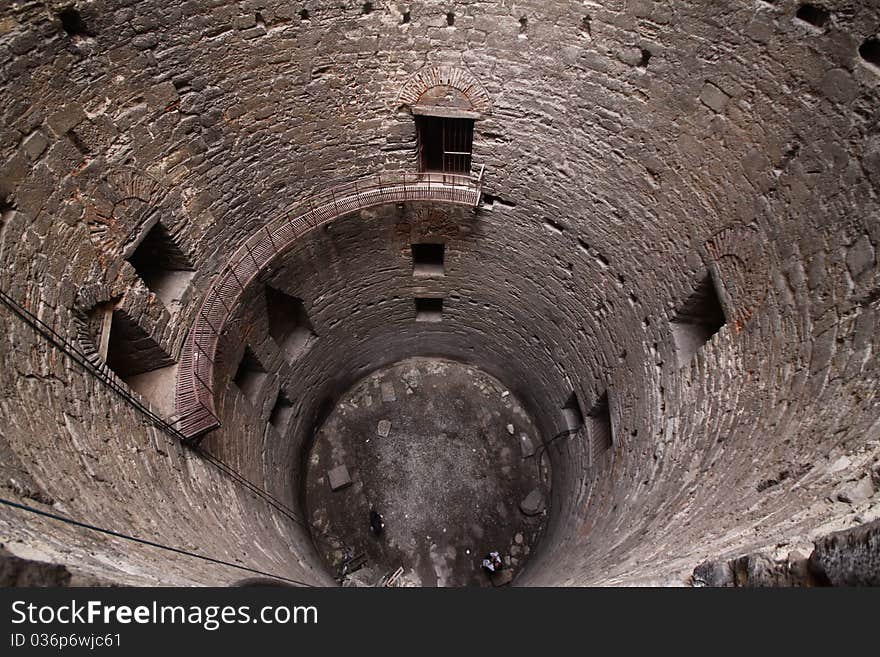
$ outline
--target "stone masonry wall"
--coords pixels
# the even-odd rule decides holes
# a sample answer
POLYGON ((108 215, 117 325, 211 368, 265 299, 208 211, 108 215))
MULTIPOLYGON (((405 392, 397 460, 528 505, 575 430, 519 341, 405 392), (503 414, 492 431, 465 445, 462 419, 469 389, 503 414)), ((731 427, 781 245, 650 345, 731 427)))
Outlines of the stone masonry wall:
MULTIPOLYGON (((574 390, 586 412, 607 389, 615 444, 603 458, 590 459, 583 434, 554 443, 554 496, 547 538, 520 581, 525 584, 681 583, 705 558, 729 558, 760 549, 787 550, 880 515, 876 494, 845 494, 870 476, 880 457, 877 336, 880 155, 880 69, 859 51, 880 29, 880 9, 873 2, 822 0, 829 17, 818 26, 796 18, 798 3, 619 0, 586 3, 458 2, 289 3, 272 0, 161 2, 8 2, 0 12, 0 287, 73 341, 77 313, 113 298, 175 360, 207 284, 244 238, 307 194, 378 171, 415 170, 414 121, 397 97, 411 75, 427 64, 465 68, 486 88, 492 112, 475 124, 474 163, 486 165, 486 201, 476 212, 410 204, 354 214, 300 242, 264 277, 304 302, 319 338, 295 366, 285 365, 267 337, 256 286, 225 343, 218 391, 224 426, 204 446, 287 503, 297 505, 297 462, 323 404, 366 371, 407 354, 437 354, 474 361, 517 390, 548 438, 565 427, 561 408, 574 390), (196 270, 177 312, 164 307, 125 259, 159 220, 196 270), (728 322, 688 364, 678 364, 669 320, 708 271, 715 279, 728 322), (412 279, 408 249, 427 224, 447 242, 447 276, 434 282, 412 279), (229 383, 246 339, 270 375, 255 405, 229 383), (266 432, 268 412, 283 385, 299 410, 286 437, 266 432), (425 292, 446 295, 443 323, 413 323, 411 296, 425 292), (64 26, 58 11, 72 5, 83 20, 64 26)), ((71 516, 310 582, 327 583, 301 528, 147 425, 142 417, 43 343, 3 310, 2 437, 24 487, 2 482, 4 495, 23 500, 30 489, 71 516)), ((22 517, 0 510, 1 541, 19 558, 54 561, 113 582, 220 584, 237 579, 235 572, 22 517)))

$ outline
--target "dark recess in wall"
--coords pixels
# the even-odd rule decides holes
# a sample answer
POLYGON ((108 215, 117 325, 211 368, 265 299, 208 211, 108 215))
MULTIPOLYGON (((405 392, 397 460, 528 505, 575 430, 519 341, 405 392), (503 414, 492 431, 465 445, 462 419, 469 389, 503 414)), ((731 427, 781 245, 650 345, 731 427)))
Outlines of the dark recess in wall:
POLYGON ((473 145, 474 120, 469 119, 429 116, 416 116, 416 123, 418 141, 419 163, 420 171, 440 171, 450 173, 469 174, 471 169, 471 156, 473 145))
POLYGON ((193 268, 188 258, 176 243, 162 224, 158 221, 143 238, 128 260, 148 288, 167 304, 180 295, 192 276, 193 268))
POLYGON ((578 430, 584 425, 584 419, 581 407, 576 393, 572 392, 562 409, 565 423, 569 430, 578 430))
POLYGON ((697 285, 693 292, 677 310, 670 323, 675 348, 678 366, 686 365, 703 345, 725 325, 726 318, 711 275, 708 271, 697 285))
POLYGON ((170 357, 147 333, 122 310, 116 309, 112 311, 112 318, 107 353, 107 365, 124 381, 128 383, 128 379, 132 376, 170 365, 174 362, 170 357))
POLYGON ((588 414, 589 420, 589 433, 591 448, 591 454, 593 459, 607 451, 613 446, 613 435, 608 397, 607 391, 605 391, 593 407, 588 414))
POLYGON ((62 27, 67 34, 72 37, 76 36, 89 37, 94 35, 90 30, 79 11, 75 7, 71 6, 63 9, 58 13, 58 18, 60 19, 62 27))
POLYGON ((441 243, 424 243, 411 245, 413 264, 413 275, 419 277, 443 276, 445 272, 444 264, 445 254, 445 245, 441 243))
POLYGON ((870 37, 863 42, 859 48, 859 55, 865 62, 873 66, 880 72, 880 38, 874 37, 870 37))
POLYGON ((581 30, 589 36, 591 37, 592 35, 591 31, 592 25, 591 26, 592 19, 590 15, 587 15, 583 17, 581 24, 581 30))
POLYGON ((288 399, 283 390, 279 392, 270 415, 270 423, 281 435, 285 434, 290 422, 294 410, 293 402, 288 399))
POLYGON ((263 384, 268 376, 265 369, 250 348, 246 347, 233 380, 237 387, 254 403, 258 400, 263 384))
POLYGON ((809 4, 803 4, 798 7, 796 14, 796 18, 817 28, 821 29, 826 25, 830 16, 829 11, 824 8, 817 5, 809 4))
POLYGON ((443 302, 443 298, 415 298, 416 321, 427 322, 438 322, 442 320, 443 302))
POLYGON ((266 285, 265 298, 270 335, 291 363, 301 356, 317 336, 311 323, 302 300, 266 285))

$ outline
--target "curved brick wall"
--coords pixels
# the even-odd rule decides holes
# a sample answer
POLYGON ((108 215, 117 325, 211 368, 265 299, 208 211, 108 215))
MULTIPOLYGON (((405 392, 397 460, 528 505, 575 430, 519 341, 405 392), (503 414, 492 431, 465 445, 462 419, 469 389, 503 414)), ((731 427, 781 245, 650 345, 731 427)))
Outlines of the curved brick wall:
MULTIPOLYGON (((292 366, 268 334, 263 287, 252 288, 222 344, 217 394, 223 425, 202 446, 291 506, 298 504, 299 458, 325 405, 368 370, 411 354, 435 354, 472 361, 508 383, 528 405, 547 439, 565 427, 562 408, 574 390, 585 413, 607 389, 615 445, 601 457, 590 457, 585 432, 553 443, 554 498, 548 535, 520 582, 527 584, 680 583, 703 558, 762 549, 792 549, 811 538, 879 516, 877 499, 839 495, 876 471, 880 436, 877 414, 878 223, 880 69, 869 45, 880 27, 880 9, 867 2, 822 2, 828 16, 790 2, 736 4, 688 2, 519 3, 515 14, 499 3, 359 3, 173 2, 76 2, 79 22, 32 3, 6 6, 0 14, 0 193, 3 197, 0 287, 78 344, 90 309, 110 300, 160 349, 176 360, 206 286, 244 238, 309 193, 380 171, 414 170, 415 134, 411 113, 397 104, 413 75, 427 65, 466 69, 480 84, 490 113, 475 124, 474 163, 486 165, 486 202, 474 211, 422 204, 392 205, 347 216, 297 244, 264 281, 302 301, 317 338, 292 366), (150 291, 127 260, 157 220, 193 268, 178 302, 167 305, 150 291), (692 359, 679 366, 672 321, 708 271, 716 283, 727 323, 692 359), (412 277, 410 244, 435 239, 446 243, 446 276, 437 280, 412 277), (249 399, 231 382, 246 343, 267 372, 258 393, 249 399), (412 297, 445 296, 443 322, 414 323, 412 297), (268 423, 281 386, 296 410, 284 436, 268 423)), ((296 579, 327 584, 303 529, 146 424, 142 417, 3 311, 1 390, 4 497, 46 504, 79 519, 296 579)), ((224 584, 244 577, 229 569, 126 544, 3 510, 2 541, 17 555, 65 564, 80 573, 118 582, 224 584)))

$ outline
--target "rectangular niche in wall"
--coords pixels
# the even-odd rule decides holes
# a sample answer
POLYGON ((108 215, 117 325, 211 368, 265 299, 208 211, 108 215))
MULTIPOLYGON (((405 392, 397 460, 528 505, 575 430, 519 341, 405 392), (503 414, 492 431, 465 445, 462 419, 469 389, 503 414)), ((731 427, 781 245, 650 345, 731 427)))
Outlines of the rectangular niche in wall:
POLYGON ((443 302, 443 298, 415 298, 416 321, 425 322, 438 322, 442 321, 443 302))
POLYGON ((612 447, 613 441, 613 435, 607 390, 602 395, 593 407, 588 414, 589 426, 590 450, 593 459, 605 453, 612 447))
POLYGON ((445 251, 445 245, 441 243, 423 243, 411 245, 413 264, 413 274, 417 277, 422 277, 443 276, 445 273, 444 263, 445 251))
POLYGON ((563 408, 563 417, 566 425, 569 430, 574 431, 578 430, 584 425, 584 417, 576 393, 572 392, 569 398, 563 408))
POLYGON ((259 394, 268 375, 265 369, 250 348, 246 347, 233 380, 237 387, 255 404, 259 398, 259 394))
POLYGON ((302 300, 275 289, 267 285, 265 298, 269 331, 270 335, 279 347, 285 354, 288 361, 292 363, 306 351, 317 337, 313 328, 302 300))
POLYGON ((437 116, 416 116, 418 139, 419 165, 422 172, 441 172, 457 174, 470 174, 471 164, 474 120, 465 118, 453 118, 437 116))
POLYGON ((694 291, 677 310, 670 323, 678 365, 683 366, 690 362, 700 348, 716 334, 727 321, 711 275, 708 271, 697 285, 694 291))
POLYGON ((279 391, 278 395, 270 416, 270 424, 275 428, 277 432, 283 436, 289 427, 294 409, 293 402, 287 397, 283 391, 279 391))
POLYGON ((111 316, 110 331, 106 346, 106 363, 121 379, 125 380, 135 375, 171 365, 175 361, 122 309, 114 309, 111 316))
POLYGON ((194 274, 192 264, 161 223, 157 222, 146 234, 128 260, 148 289, 156 295, 170 311, 176 310, 184 292, 194 274))
POLYGON ((154 408, 162 413, 170 413, 173 406, 174 381, 176 377, 176 362, 123 310, 105 304, 98 309, 104 316, 97 343, 98 353, 105 361, 108 367, 130 388, 147 399, 154 408))

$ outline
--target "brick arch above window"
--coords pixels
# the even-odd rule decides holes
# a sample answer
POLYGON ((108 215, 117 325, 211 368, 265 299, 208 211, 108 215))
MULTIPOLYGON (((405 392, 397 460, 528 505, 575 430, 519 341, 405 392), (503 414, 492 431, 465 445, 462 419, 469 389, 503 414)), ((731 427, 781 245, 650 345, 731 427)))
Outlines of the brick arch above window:
POLYGON ((92 243, 104 253, 119 254, 124 248, 132 233, 139 225, 148 220, 151 214, 160 203, 163 193, 161 185, 154 179, 142 173, 128 170, 123 171, 100 181, 82 197, 90 200, 85 203, 84 214, 92 243))
POLYGON ((398 96, 397 107, 408 106, 415 114, 430 114, 436 116, 458 116, 464 118, 478 118, 491 113, 491 103, 489 95, 478 79, 466 68, 441 65, 424 66, 411 76, 404 85, 398 96))

